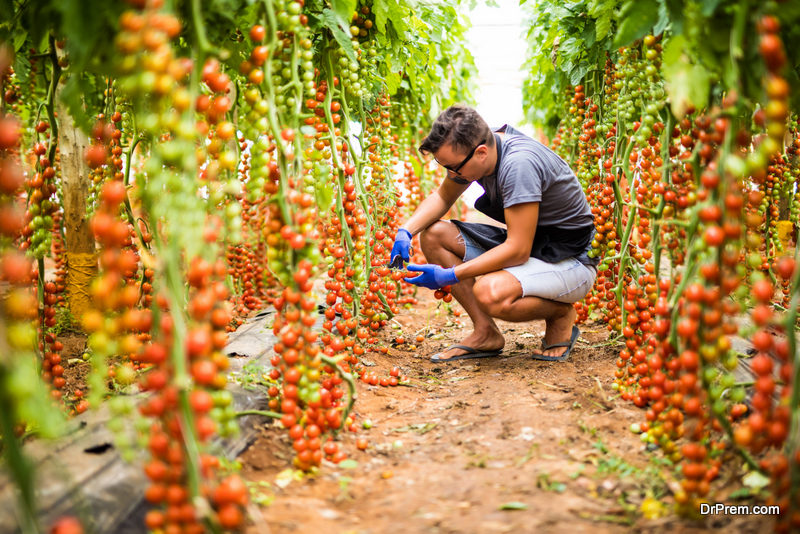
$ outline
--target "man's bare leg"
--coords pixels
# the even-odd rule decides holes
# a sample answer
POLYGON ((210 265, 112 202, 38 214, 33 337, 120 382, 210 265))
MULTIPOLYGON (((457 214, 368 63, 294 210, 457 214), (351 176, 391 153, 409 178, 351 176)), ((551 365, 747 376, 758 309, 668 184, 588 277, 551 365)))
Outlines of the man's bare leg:
MULTIPOLYGON (((515 277, 506 271, 498 271, 484 276, 474 286, 473 293, 481 309, 490 316, 512 322, 525 322, 537 319, 544 319, 546 323, 544 344, 562 343, 570 340, 572 327, 577 315, 572 305, 532 296, 523 297, 521 285, 515 277)), ((541 352, 548 356, 559 356, 566 352, 567 347, 557 347, 541 352)))
MULTIPOLYGON (((452 295, 466 311, 473 323, 474 331, 459 343, 480 350, 497 350, 502 348, 505 343, 504 337, 490 315, 483 310, 476 299, 473 289, 475 283, 475 279, 468 279, 452 286, 452 295)), ((438 221, 422 232, 420 238, 422 250, 428 262, 445 267, 452 267, 463 263, 465 247, 458 228, 454 224, 443 221, 438 221)), ((445 359, 467 352, 461 349, 452 349, 442 353, 441 358, 445 359)))

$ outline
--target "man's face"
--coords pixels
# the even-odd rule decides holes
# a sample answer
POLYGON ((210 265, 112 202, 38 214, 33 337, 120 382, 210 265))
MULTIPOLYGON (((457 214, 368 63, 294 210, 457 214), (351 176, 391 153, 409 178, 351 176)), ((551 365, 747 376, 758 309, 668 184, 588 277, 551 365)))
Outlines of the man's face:
POLYGON ((450 143, 444 144, 434 155, 434 159, 452 175, 469 180, 476 180, 482 177, 483 173, 483 164, 488 153, 488 149, 484 140, 467 153, 454 148, 450 143))

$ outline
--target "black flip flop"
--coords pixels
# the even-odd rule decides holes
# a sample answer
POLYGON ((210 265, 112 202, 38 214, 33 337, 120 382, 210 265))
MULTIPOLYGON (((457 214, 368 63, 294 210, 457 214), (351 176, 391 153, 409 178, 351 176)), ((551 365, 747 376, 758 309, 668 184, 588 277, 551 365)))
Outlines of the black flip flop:
POLYGON ((549 356, 539 353, 535 353, 531 354, 531 358, 538 360, 549 361, 562 361, 566 360, 574 346, 576 341, 580 334, 578 327, 573 325, 571 339, 567 342, 557 343, 546 345, 542 340, 542 350, 547 350, 558 347, 567 347, 567 350, 560 356, 549 356))
POLYGON ((456 360, 480 358, 493 357, 500 355, 503 349, 490 351, 484 351, 460 344, 454 344, 447 347, 441 352, 435 354, 430 357, 430 361, 437 363, 448 362, 456 360), (438 358, 437 356, 448 350, 453 349, 454 348, 462 349, 468 352, 448 358, 438 358))

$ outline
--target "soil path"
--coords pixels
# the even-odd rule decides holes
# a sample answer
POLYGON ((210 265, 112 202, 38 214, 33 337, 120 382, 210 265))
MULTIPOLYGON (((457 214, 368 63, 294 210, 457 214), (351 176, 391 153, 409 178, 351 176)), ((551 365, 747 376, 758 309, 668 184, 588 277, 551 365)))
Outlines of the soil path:
MULTIPOLYGON (((291 450, 284 430, 265 426, 261 437, 239 458, 244 476, 263 505, 255 510, 265 521, 247 532, 403 533, 604 532, 708 532, 723 526, 730 532, 770 532, 771 523, 757 518, 717 518, 698 523, 677 519, 650 497, 668 497, 672 468, 662 469, 655 454, 646 454, 638 437, 629 430, 631 423, 643 421, 643 412, 612 395, 615 349, 603 346, 609 335, 602 325, 581 325, 582 335, 568 362, 551 363, 531 360, 527 355, 541 344, 543 322, 525 324, 499 323, 507 338, 503 357, 435 365, 426 358, 448 344, 459 341, 471 331, 470 319, 447 316, 438 302, 424 295, 419 305, 395 319, 407 339, 415 340, 417 333, 429 334, 422 343, 398 345, 386 355, 370 354, 368 359, 384 374, 395 364, 409 377, 410 387, 382 388, 359 383, 357 410, 359 424, 371 420, 372 426, 356 434, 369 439, 370 447, 362 453, 354 447, 355 436, 349 432, 342 440, 357 466, 346 468, 326 464, 317 475, 291 481, 287 476, 291 450)), ((399 332, 386 332, 387 342, 399 332)))

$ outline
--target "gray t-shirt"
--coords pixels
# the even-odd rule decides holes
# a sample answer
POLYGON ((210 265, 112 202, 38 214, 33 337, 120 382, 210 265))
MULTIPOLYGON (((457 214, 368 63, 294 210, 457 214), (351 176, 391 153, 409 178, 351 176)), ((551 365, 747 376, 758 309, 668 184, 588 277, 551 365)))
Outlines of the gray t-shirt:
POLYGON ((566 162, 546 146, 508 125, 504 125, 494 131, 505 134, 498 151, 501 155, 497 173, 477 180, 484 189, 491 204, 504 209, 517 204, 532 202, 540 202, 539 211, 538 226, 553 226, 564 229, 574 229, 584 227, 593 223, 593 215, 579 181, 566 162))

